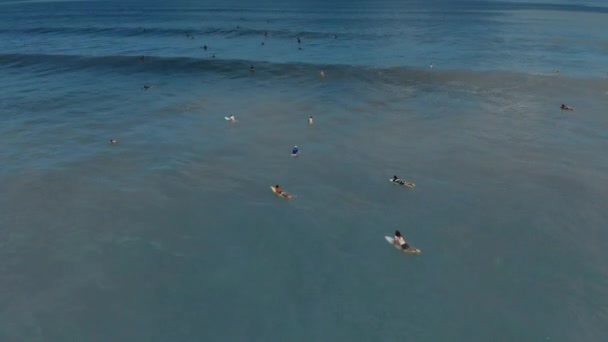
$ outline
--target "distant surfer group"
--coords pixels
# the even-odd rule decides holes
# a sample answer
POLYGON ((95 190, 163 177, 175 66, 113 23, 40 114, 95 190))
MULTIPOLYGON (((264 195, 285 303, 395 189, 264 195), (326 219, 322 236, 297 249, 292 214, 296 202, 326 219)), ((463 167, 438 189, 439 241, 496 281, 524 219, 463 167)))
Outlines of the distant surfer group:
MULTIPOLYGON (((386 236, 384 237, 387 241, 407 254, 418 254, 422 251, 409 245, 399 230, 396 230, 393 238, 386 236)), ((283 190, 279 184, 270 187, 273 193, 280 197, 287 199, 291 199, 293 195, 283 190)), ((409 181, 405 181, 401 179, 395 174, 391 179, 389 179, 392 183, 412 188, 416 186, 414 183, 409 181)), ((291 156, 296 157, 299 155, 300 151, 296 144, 292 149, 291 156)), ((226 117, 227 121, 235 122, 234 115, 229 116, 231 117, 226 117)), ((312 125, 314 121, 313 116, 309 116, 308 121, 309 125, 312 125)))
MULTIPOLYGON (((420 253, 420 250, 410 246, 404 238, 399 230, 396 230, 393 238, 386 237, 386 239, 396 247, 402 249, 405 253, 416 254, 420 253)), ((286 199, 291 199, 293 196, 289 193, 284 191, 278 183, 270 188, 276 195, 286 199)), ((395 174, 390 180, 392 183, 413 188, 415 184, 409 181, 405 181, 401 179, 395 174)), ((296 144, 292 149, 291 154, 294 158, 300 154, 300 150, 296 144)), ((226 121, 233 123, 237 121, 234 114, 225 117, 226 121)), ((307 119, 308 125, 313 125, 314 119, 311 114, 307 119)), ((115 144, 119 141, 115 139, 110 139, 110 144, 115 144)))
MULTIPOLYGON (((386 237, 386 239, 396 247, 407 253, 421 253, 418 249, 411 247, 405 239, 399 230, 396 230, 393 238, 386 237)), ((395 175, 389 180, 394 184, 412 188, 416 186, 412 181, 404 181, 395 175)), ((290 200, 293 196, 283 190, 280 185, 277 184, 271 187, 272 191, 279 196, 290 200)), ((291 156, 295 157, 299 156, 300 150, 296 144, 292 149, 291 156)), ((225 118, 227 122, 234 123, 237 121, 234 115, 231 115, 225 118)), ((573 111, 573 108, 562 103, 559 109, 573 111)), ((308 117, 307 121, 309 125, 313 125, 314 120, 312 115, 308 117)), ((302 51, 300 37, 298 34, 297 39, 298 49, 302 51)), ((254 65, 250 65, 249 70, 252 74, 256 71, 254 65)), ((326 77, 325 71, 321 70, 319 74, 322 79, 326 77)), ((144 90, 149 90, 153 86, 146 84, 143 87, 144 90)), ((115 144, 119 141, 115 139, 110 139, 110 144, 115 144)), ((200 47, 206 51, 208 50, 207 45, 200 47)), ((145 60, 145 56, 138 57, 142 62, 145 60)), ((264 31, 264 38, 268 37, 268 32, 264 31)), ((433 70, 433 63, 429 64, 429 68, 433 70)), ((552 72, 556 74, 560 71, 553 69, 552 72)), ((187 36, 194 40, 194 36, 187 35, 187 36)), ((334 39, 338 37, 333 34, 334 39)), ((240 29, 238 25, 236 29, 240 29)), ((263 41, 260 45, 264 45, 263 41)), ((215 58, 214 54, 211 58, 215 58)))

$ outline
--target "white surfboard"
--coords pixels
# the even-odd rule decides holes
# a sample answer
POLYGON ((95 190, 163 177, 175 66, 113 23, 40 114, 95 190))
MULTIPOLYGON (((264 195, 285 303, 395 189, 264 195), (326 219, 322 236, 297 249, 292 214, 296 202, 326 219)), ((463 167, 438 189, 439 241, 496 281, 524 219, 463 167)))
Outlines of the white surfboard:
POLYGON ((387 236, 385 236, 386 241, 394 247, 399 250, 407 254, 418 254, 422 251, 418 249, 413 247, 409 247, 409 248, 404 250, 402 247, 394 243, 395 242, 394 238, 387 236))

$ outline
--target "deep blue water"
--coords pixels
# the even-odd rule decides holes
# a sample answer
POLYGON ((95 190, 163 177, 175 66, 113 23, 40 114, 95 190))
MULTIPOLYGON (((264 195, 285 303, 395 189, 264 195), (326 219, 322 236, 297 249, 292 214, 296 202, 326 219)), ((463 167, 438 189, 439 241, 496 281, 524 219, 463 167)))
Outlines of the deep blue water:
POLYGON ((0 190, 0 341, 608 341, 608 132, 608 8, 602 1, 528 2, 470 1, 180 1, 122 1, 0 1, 0 190), (397 228, 423 253, 417 256, 400 254, 383 240, 397 228), (288 202, 273 195, 268 187, 277 183, 296 196, 288 202), (394 174, 416 183, 416 189, 399 188, 386 181, 394 174), (239 122, 230 125, 222 118, 233 113, 239 122), (289 157, 294 144, 302 151, 298 158, 289 157), (576 111, 560 111, 561 102, 574 107, 576 111), (309 114, 315 117, 315 125, 305 123, 309 114))

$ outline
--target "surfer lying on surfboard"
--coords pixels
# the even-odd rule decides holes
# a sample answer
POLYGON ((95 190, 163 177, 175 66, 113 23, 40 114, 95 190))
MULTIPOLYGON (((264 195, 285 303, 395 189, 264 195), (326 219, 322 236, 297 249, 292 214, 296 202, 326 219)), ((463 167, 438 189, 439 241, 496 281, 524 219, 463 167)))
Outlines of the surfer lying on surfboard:
POLYGON ((292 195, 282 190, 280 186, 278 185, 274 185, 276 186, 271 186, 271 190, 278 196, 288 199, 292 199, 292 195))
POLYGON ((411 182, 407 182, 402 180, 395 175, 394 175, 392 180, 390 180, 394 183, 411 187, 415 185, 411 182))
POLYGON ((401 234, 399 230, 397 230, 395 231, 394 242, 395 244, 401 246, 402 250, 406 250, 411 247, 408 244, 404 239, 401 234))
POLYGON ((563 110, 574 110, 574 109, 564 104, 561 104, 560 108, 563 110))

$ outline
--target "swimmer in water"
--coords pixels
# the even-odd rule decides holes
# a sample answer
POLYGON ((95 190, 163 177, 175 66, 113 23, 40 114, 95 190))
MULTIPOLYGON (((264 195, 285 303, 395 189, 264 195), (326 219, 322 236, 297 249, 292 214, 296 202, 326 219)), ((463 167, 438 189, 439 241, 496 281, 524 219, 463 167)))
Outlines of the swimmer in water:
POLYGON ((325 77, 325 73, 322 69, 320 72, 320 76, 323 77, 325 77))
POLYGON ((149 85, 144 85, 143 88, 145 90, 147 90, 151 88, 151 86, 149 85))
POLYGON ((207 46, 205 45, 204 44, 203 48, 206 52, 207 50, 207 46))
POLYGON ((254 72, 255 70, 253 65, 251 65, 249 70, 251 71, 249 72, 254 72))
POLYGON ((117 140, 115 139, 111 139, 109 140, 110 144, 116 144, 117 142, 117 140))
POLYGON ((313 124, 313 116, 309 116, 308 120, 308 124, 311 125, 313 124))

